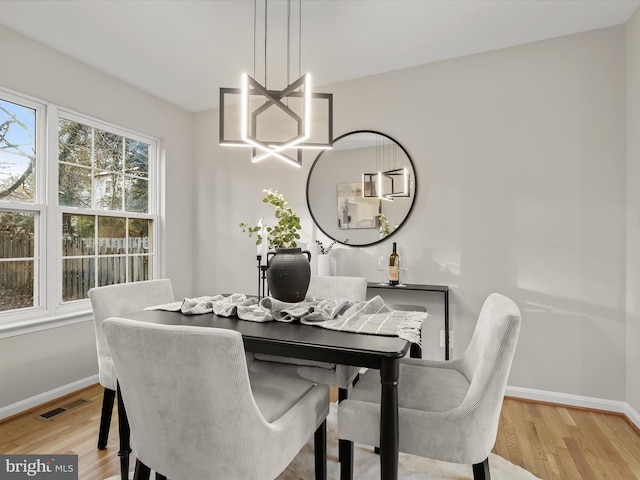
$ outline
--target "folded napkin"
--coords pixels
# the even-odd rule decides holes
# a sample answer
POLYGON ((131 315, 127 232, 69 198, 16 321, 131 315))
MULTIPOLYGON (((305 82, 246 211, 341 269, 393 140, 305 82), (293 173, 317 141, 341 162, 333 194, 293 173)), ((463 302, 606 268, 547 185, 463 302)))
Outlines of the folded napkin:
POLYGON ((272 297, 265 297, 260 302, 254 297, 248 297, 242 294, 233 294, 226 297, 222 295, 187 298, 181 301, 148 307, 144 310, 156 310, 179 311, 184 314, 191 315, 211 313, 227 317, 236 316, 244 320, 263 322, 271 321, 292 322, 298 321, 303 324, 316 326, 327 329, 358 333, 389 336, 397 336, 413 343, 421 344, 421 326, 428 317, 427 312, 405 311, 395 311, 386 306, 382 298, 378 295, 367 301, 358 302, 342 299, 317 300, 311 296, 298 303, 283 302, 272 297))

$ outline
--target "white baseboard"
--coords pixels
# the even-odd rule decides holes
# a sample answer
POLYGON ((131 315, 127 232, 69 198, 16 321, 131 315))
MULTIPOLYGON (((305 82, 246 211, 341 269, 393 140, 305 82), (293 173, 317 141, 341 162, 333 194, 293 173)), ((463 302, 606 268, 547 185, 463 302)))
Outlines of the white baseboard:
POLYGON ((81 389, 92 385, 98 383, 98 374, 85 378, 57 388, 34 396, 4 407, 0 407, 0 420, 30 409, 81 389))
POLYGON ((636 428, 640 429, 640 414, 629 405, 627 403, 626 407, 625 412, 624 412, 626 416, 636 427, 636 428))
POLYGON ((579 407, 624 414, 636 427, 640 429, 640 416, 628 403, 597 398, 549 391, 507 386, 505 395, 512 397, 564 405, 575 407, 579 407))

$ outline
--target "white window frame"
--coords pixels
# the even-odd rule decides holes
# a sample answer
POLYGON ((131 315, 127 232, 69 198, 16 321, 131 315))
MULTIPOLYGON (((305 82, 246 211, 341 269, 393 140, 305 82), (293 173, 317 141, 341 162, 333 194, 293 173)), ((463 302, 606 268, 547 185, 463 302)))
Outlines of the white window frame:
POLYGON ((34 288, 39 304, 22 309, 0 312, 0 338, 27 333, 88 320, 91 314, 90 301, 85 299, 62 302, 62 213, 148 219, 152 220, 152 231, 151 278, 159 278, 161 245, 160 230, 160 170, 160 141, 156 138, 118 126, 72 110, 0 87, 0 95, 4 100, 33 108, 38 112, 36 116, 36 195, 34 205, 0 201, 0 205, 4 210, 35 212, 38 216, 38 221, 34 222, 36 262, 34 288), (58 118, 64 118, 149 144, 148 189, 149 213, 137 213, 76 208, 58 205, 58 118))
POLYGON ((47 218, 46 185, 48 146, 47 123, 48 111, 47 104, 34 98, 1 88, 0 93, 3 100, 34 109, 36 113, 35 127, 36 157, 35 169, 36 181, 35 199, 33 203, 6 201, 0 199, 0 206, 3 210, 26 213, 33 213, 37 215, 37 221, 34 221, 34 285, 34 306, 0 313, 0 329, 7 323, 18 322, 47 314, 47 294, 46 261, 45 246, 48 242, 46 223, 47 218))

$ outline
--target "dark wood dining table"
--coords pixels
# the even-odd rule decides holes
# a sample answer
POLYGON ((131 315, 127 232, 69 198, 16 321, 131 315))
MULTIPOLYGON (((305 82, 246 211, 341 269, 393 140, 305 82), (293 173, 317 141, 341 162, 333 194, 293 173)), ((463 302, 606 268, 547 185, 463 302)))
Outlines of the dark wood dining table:
MULTIPOLYGON (((267 322, 255 322, 242 320, 238 318, 217 316, 213 314, 185 315, 179 312, 172 312, 156 310, 135 313, 122 316, 135 320, 160 324, 175 325, 188 325, 229 329, 241 332, 246 351, 364 367, 379 370, 381 379, 380 456, 381 480, 398 480, 398 468, 399 438, 398 431, 398 395, 399 361, 409 351, 411 343, 401 338, 353 333, 331 330, 313 326, 275 321, 267 322)), ((340 449, 353 448, 352 442, 340 442, 340 449)), ((128 454, 121 446, 121 457, 128 454)), ((351 468, 351 465, 341 465, 341 468, 351 468)))

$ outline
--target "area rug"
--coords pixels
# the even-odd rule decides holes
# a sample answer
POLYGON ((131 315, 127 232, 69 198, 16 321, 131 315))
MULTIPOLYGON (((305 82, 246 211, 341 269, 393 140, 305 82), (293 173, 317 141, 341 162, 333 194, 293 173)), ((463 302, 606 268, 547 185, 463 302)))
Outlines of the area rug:
MULTIPOLYGON (((401 453, 399 457, 399 465, 398 478, 402 480, 472 480, 473 476, 471 466, 452 464, 401 453)), ((314 476, 313 438, 312 437, 284 472, 276 480, 312 480, 314 476)), ((362 480, 375 480, 380 478, 379 461, 379 456, 374 453, 372 447, 356 444, 354 448, 354 478, 362 480)), ((330 413, 327 422, 327 479, 332 480, 339 480, 337 420, 337 405, 332 403, 330 413)), ((538 478, 529 472, 497 455, 491 453, 489 460, 492 480, 534 480, 538 478)), ((117 475, 105 480, 119 480, 121 476, 117 475)), ((133 471, 129 476, 133 479, 133 471)))

